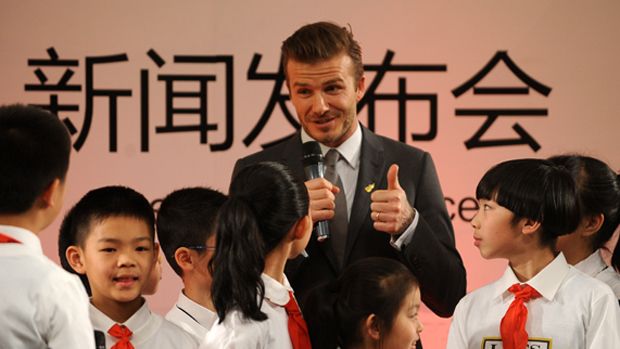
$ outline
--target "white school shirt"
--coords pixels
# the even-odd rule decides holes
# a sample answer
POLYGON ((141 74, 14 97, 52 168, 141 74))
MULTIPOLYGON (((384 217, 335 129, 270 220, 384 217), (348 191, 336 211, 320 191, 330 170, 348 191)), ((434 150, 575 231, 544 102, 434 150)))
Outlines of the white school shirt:
MULTIPOLYGON (((198 342, 189 334, 177 326, 171 323, 160 316, 151 312, 148 307, 146 300, 144 303, 128 320, 121 324, 126 326, 133 334, 129 340, 136 349, 170 349, 174 348, 185 349, 194 349, 198 347, 198 342)), ((91 319, 94 329, 105 333, 105 345, 106 349, 110 348, 117 343, 118 339, 108 334, 108 330, 116 323, 105 314, 90 303, 89 311, 91 319)))
POLYGON ((267 319, 263 321, 257 321, 245 318, 240 310, 233 310, 226 314, 225 320, 221 323, 216 322, 208 332, 200 348, 205 349, 293 349, 288 330, 288 316, 284 307, 290 299, 289 292, 293 290, 284 275, 284 285, 263 273, 261 277, 265 286, 265 297, 260 310, 267 315, 267 319))
POLYGON ((83 286, 78 277, 67 272, 43 255, 40 239, 33 233, 20 227, 0 225, 0 233, 11 237, 21 243, 0 243, 0 279, 2 283, 0 287, 0 348, 27 348, 31 349, 46 348, 72 349, 95 348, 94 333, 88 317, 88 298, 83 286))
MULTIPOLYGON (((609 287, 603 283, 582 273, 567 263, 561 252, 555 259, 527 283, 538 291, 542 296, 526 303, 528 314, 526 327, 529 337, 530 348, 545 349, 555 348, 594 349, 620 348, 620 308, 615 297, 609 287)), ((500 323, 514 297, 507 289, 512 285, 519 282, 511 268, 509 267, 500 279, 465 296, 457 305, 448 336, 447 349, 501 349, 500 323)))
MULTIPOLYGON (((347 216, 349 220, 354 200, 359 172, 360 160, 363 136, 360 124, 358 124, 357 128, 353 135, 339 146, 335 148, 340 154, 344 161, 338 161, 335 166, 341 180, 347 203, 347 216)), ((419 220, 419 214, 414 207, 414 218, 412 222, 399 236, 390 235, 390 245, 400 252, 404 244, 407 245, 412 239, 419 220)), ((311 141, 315 141, 302 127, 301 132, 301 139, 302 143, 311 141)), ((319 142, 321 150, 324 156, 331 149, 319 142)))
POLYGON ((611 267, 606 264, 600 254, 600 250, 597 250, 591 255, 574 266, 576 268, 586 274, 599 280, 600 280, 610 286, 617 299, 620 299, 620 275, 611 267))
POLYGON ((195 302, 189 298, 181 291, 179 295, 177 303, 172 307, 165 317, 165 319, 173 323, 195 337, 198 342, 201 342, 204 338, 207 332, 215 322, 217 319, 217 314, 201 305, 195 302))

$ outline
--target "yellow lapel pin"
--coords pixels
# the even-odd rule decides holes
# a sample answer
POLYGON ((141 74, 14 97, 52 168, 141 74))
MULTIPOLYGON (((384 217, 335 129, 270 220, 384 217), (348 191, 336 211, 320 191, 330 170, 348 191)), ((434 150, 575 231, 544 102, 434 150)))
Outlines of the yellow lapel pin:
POLYGON ((365 191, 368 193, 372 192, 375 187, 375 183, 372 183, 370 184, 365 187, 365 191))

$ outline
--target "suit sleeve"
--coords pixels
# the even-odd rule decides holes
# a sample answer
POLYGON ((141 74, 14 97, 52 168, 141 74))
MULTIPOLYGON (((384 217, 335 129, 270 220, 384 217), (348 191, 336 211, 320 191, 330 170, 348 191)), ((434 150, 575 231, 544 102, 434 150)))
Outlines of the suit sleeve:
POLYGON ((242 169, 247 166, 244 161, 244 158, 243 158, 236 160, 231 176, 231 182, 241 170, 242 169))
POLYGON ((451 317, 458 302, 466 293, 466 275, 462 260, 456 249, 453 228, 445 204, 443 195, 432 159, 428 153, 424 153, 420 168, 414 170, 414 178, 417 174, 414 198, 409 200, 420 216, 419 221, 411 241, 401 250, 406 263, 419 280, 421 287, 422 300, 433 312, 442 317, 451 317))

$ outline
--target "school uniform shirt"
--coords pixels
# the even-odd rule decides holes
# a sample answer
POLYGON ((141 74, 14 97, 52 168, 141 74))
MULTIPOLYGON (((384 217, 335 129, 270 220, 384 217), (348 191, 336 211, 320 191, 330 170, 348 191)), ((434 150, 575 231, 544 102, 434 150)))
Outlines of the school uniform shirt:
MULTIPOLYGON (((133 332, 130 342, 137 349, 170 349, 168 348, 190 349, 198 347, 198 342, 189 334, 177 326, 171 323, 160 316, 151 312, 148 307, 146 300, 140 309, 129 318, 126 322, 122 323, 133 332)), ((105 333, 105 345, 106 349, 110 348, 117 343, 118 339, 107 333, 110 328, 116 323, 106 315, 90 303, 90 316, 94 329, 105 333)))
POLYGON ((285 276, 283 285, 265 274, 261 274, 265 287, 265 297, 260 310, 267 315, 267 319, 263 321, 257 321, 245 318, 240 310, 233 310, 228 313, 222 323, 217 322, 208 332, 200 348, 207 349, 293 349, 288 330, 288 317, 284 307, 290 299, 289 291, 293 291, 285 276))
POLYGON ((215 322, 217 319, 217 314, 201 305, 188 298, 181 290, 177 302, 166 315, 165 319, 173 323, 193 336, 199 343, 203 340, 207 332, 215 322))
MULTIPOLYGON (((595 349, 610 348, 620 348, 620 310, 615 297, 608 286, 568 265, 563 254, 559 254, 555 259, 527 283, 538 291, 542 296, 525 303, 528 310, 526 328, 529 338, 529 348, 543 349, 550 348, 569 348, 574 349, 591 348, 595 349)), ((465 296, 457 305, 448 336, 447 349, 481 349, 502 348, 500 332, 500 322, 515 297, 507 289, 519 281, 509 266, 500 279, 465 296)))
POLYGON ((0 225, 0 232, 20 242, 21 243, 0 243, 0 279, 2 284, 0 288, 0 348, 27 348, 32 349, 45 348, 78 349, 95 347, 93 329, 88 318, 88 297, 78 277, 67 272, 43 255, 40 239, 33 233, 20 227, 0 225))
POLYGON ((576 268, 584 273, 605 283, 610 286, 617 299, 620 299, 620 275, 611 267, 606 264, 600 254, 600 250, 597 250, 587 258, 575 265, 576 268))

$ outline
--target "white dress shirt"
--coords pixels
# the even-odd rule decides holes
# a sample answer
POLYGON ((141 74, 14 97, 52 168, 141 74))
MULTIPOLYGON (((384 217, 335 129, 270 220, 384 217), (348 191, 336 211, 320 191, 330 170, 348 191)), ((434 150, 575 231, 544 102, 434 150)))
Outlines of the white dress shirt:
MULTIPOLYGON (((190 349, 198 347, 198 341, 185 331, 158 315, 150 312, 146 300, 141 308, 135 313, 125 322, 121 324, 126 326, 133 333, 130 339, 131 344, 137 349, 172 349, 170 348, 190 349)), ((111 319, 105 314, 90 303, 89 311, 94 329, 105 333, 106 349, 110 348, 117 343, 118 339, 106 333, 116 322, 111 319)))
POLYGON ((600 280, 610 286, 617 299, 620 299, 620 275, 613 268, 606 265, 600 253, 600 249, 594 252, 594 253, 574 266, 574 267, 588 275, 600 280))
POLYGON ((94 348, 94 333, 88 317, 88 300, 85 290, 78 277, 67 272, 43 255, 40 240, 34 233, 19 227, 0 225, 0 233, 11 237, 21 243, 0 243, 0 279, 3 283, 0 287, 0 348, 27 348, 31 349, 46 348, 73 349, 94 348))
MULTIPOLYGON (((336 171, 340 177, 343 187, 347 202, 347 216, 350 220, 350 217, 354 200, 359 172, 362 143, 363 137, 361 127, 358 123, 355 133, 335 149, 340 153, 341 157, 344 161, 338 161, 336 164, 336 171)), ((410 242, 413 236, 418 223, 419 217, 414 207, 414 219, 410 225, 405 229, 399 237, 391 236, 390 244, 396 249, 400 251, 402 247, 410 242)), ((301 130, 301 137, 302 143, 315 140, 309 136, 303 128, 301 130)), ((331 149, 319 142, 323 156, 331 149)), ((376 188, 373 190, 382 189, 387 188, 376 188)))
MULTIPOLYGON (((607 285, 582 273, 567 263, 561 252, 555 259, 527 283, 538 291, 543 296, 526 302, 528 313, 526 328, 531 348, 560 348, 585 349, 620 348, 620 308, 615 297, 607 285)), ((457 305, 448 336, 447 349, 481 349, 501 348, 500 322, 515 296, 506 290, 512 285, 519 282, 512 269, 509 267, 500 279, 465 296, 457 305)))
POLYGON ((207 332, 217 319, 217 314, 201 305, 195 302, 189 298, 181 291, 179 295, 177 303, 172 307, 165 317, 165 319, 173 323, 195 337, 198 342, 201 342, 204 338, 207 332))
POLYGON ((289 291, 293 291, 284 275, 284 285, 263 273, 261 277, 265 285, 265 297, 260 310, 267 315, 267 319, 263 321, 257 321, 245 318, 240 310, 233 310, 226 315, 225 320, 221 323, 216 322, 214 326, 209 330, 200 348, 205 349, 293 349, 288 330, 288 316, 284 307, 290 299, 289 291))

